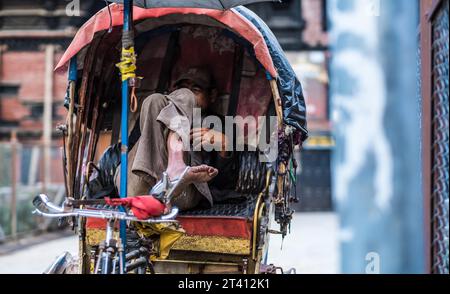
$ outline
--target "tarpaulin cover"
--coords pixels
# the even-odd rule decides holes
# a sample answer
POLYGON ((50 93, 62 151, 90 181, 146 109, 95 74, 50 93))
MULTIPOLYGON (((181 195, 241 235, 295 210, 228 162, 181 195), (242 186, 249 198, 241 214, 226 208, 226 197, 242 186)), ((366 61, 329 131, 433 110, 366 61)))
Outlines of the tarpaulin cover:
POLYGON ((275 36, 268 26, 253 12, 245 7, 241 6, 233 9, 250 21, 261 33, 263 36, 270 53, 274 65, 278 74, 278 84, 281 97, 283 104, 283 114, 285 123, 298 129, 302 134, 302 141, 304 141, 307 137, 306 105, 301 84, 275 36))

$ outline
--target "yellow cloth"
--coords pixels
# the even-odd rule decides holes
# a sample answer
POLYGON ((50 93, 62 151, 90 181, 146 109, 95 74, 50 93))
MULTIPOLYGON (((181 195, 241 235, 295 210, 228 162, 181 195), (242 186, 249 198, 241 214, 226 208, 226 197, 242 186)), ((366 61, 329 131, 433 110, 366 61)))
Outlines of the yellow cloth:
POLYGON ((185 232, 182 228, 177 226, 173 224, 149 224, 135 223, 136 228, 138 233, 143 237, 148 238, 152 236, 158 235, 160 236, 159 249, 159 257, 152 256, 151 258, 152 260, 159 259, 165 259, 168 257, 169 253, 175 242, 185 234, 185 232))

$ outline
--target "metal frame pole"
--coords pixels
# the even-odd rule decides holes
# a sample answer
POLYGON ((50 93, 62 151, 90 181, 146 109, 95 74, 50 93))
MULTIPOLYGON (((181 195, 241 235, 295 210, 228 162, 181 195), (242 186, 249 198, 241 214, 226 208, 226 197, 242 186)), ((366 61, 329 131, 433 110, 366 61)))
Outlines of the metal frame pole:
MULTIPOLYGON (((122 100, 121 123, 121 157, 120 190, 120 198, 127 198, 127 181, 128 161, 127 157, 128 151, 128 112, 129 104, 128 106, 129 90, 129 81, 125 79, 122 83, 122 100)), ((132 29, 132 0, 124 0, 123 23, 123 49, 129 49, 124 47, 129 43, 124 41, 126 37, 132 29)), ((122 220, 120 223, 120 238, 123 243, 124 253, 125 255, 126 241, 126 222, 122 220)), ((125 258, 121 259, 125 261, 125 258)))

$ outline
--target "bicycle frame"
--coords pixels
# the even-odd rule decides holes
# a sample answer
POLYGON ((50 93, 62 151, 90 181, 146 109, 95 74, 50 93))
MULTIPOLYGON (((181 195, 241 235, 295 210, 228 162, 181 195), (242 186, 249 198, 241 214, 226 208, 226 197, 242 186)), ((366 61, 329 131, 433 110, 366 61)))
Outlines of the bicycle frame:
POLYGON ((119 260, 119 274, 124 274, 123 248, 121 240, 115 240, 113 237, 114 228, 116 221, 114 220, 108 220, 106 228, 106 237, 104 241, 100 244, 100 250, 98 254, 98 259, 95 268, 94 273, 97 274, 101 265, 101 274, 115 274, 116 266, 119 260))

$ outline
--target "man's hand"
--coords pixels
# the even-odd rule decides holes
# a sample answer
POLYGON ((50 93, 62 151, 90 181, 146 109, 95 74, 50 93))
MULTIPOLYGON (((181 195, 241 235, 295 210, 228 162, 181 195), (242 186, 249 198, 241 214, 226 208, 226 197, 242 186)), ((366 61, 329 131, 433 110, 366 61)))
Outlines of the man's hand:
POLYGON ((204 128, 196 128, 192 129, 190 134, 193 145, 194 150, 200 150, 201 147, 210 146, 217 150, 222 157, 226 157, 226 147, 228 143, 228 139, 226 135, 222 133, 215 130, 204 128))

